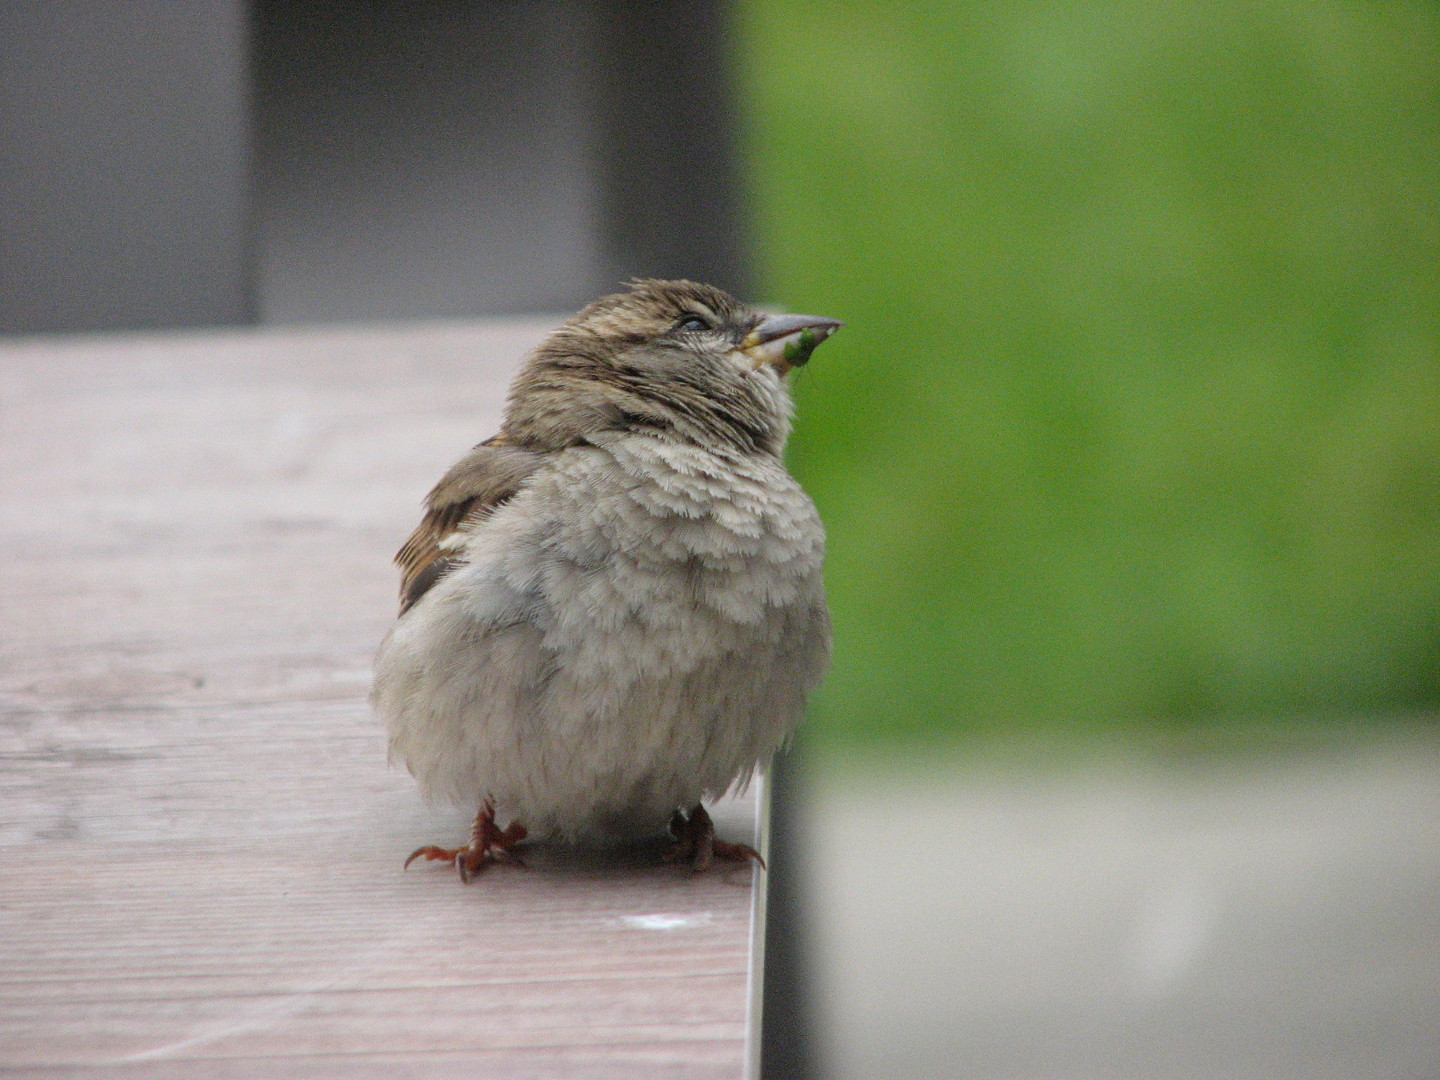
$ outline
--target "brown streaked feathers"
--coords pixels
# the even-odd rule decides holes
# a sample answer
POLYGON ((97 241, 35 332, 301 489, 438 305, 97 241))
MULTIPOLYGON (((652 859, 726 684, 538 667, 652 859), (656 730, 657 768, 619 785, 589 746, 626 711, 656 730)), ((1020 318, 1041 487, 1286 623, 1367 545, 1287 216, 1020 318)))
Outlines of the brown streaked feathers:
POLYGON ((425 516, 394 559, 402 572, 400 611, 402 615, 452 567, 456 560, 450 557, 446 542, 465 526, 482 519, 517 493, 523 483, 540 462, 540 454, 510 445, 502 433, 480 444, 450 468, 427 497, 425 516))
POLYGON ((426 515, 394 559, 402 571, 399 611, 402 615, 458 562, 450 543, 460 531, 485 517, 517 493, 546 455, 573 446, 600 430, 665 428, 707 445, 732 445, 745 452, 775 451, 782 436, 749 396, 714 380, 677 371, 662 379, 631 367, 624 357, 639 344, 664 335, 680 316, 699 312, 715 323, 717 331, 737 345, 760 317, 720 290, 697 282, 640 279, 629 283, 631 292, 604 297, 589 305, 547 338, 526 362, 513 385, 500 433, 475 447, 447 472, 426 498, 426 515))

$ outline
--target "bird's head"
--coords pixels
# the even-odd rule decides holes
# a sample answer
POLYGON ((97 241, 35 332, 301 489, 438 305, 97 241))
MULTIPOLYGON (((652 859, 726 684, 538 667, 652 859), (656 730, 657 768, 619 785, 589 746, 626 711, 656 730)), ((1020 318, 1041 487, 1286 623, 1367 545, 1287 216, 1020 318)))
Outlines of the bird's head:
POLYGON ((602 430, 642 430, 715 449, 780 454, 789 430, 791 400, 784 376, 807 362, 815 347, 842 325, 835 320, 801 315, 763 315, 717 288, 688 281, 636 280, 627 292, 599 298, 553 332, 528 359, 511 389, 504 430, 511 441, 548 448, 572 445, 602 430))

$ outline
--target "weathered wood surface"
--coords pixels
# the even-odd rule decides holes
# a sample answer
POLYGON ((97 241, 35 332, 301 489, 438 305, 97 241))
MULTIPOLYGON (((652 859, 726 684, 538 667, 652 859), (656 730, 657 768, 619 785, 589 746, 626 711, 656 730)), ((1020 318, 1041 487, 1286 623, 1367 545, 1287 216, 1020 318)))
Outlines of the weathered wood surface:
MULTIPOLYGON (((528 870, 496 868, 465 888, 443 867, 400 864, 416 845, 462 840, 467 814, 424 806, 404 770, 386 767, 384 740, 365 703, 371 657, 394 612, 396 578, 388 560, 415 520, 421 495, 454 457, 494 430, 510 370, 544 327, 531 321, 484 324, 13 341, 0 348, 0 863, 0 1072, 39 1076, 740 1076, 745 1062, 753 874, 737 867, 697 877, 644 851, 621 859, 539 853, 528 870)), ((754 796, 721 804, 716 819, 726 836, 753 840, 754 796)))

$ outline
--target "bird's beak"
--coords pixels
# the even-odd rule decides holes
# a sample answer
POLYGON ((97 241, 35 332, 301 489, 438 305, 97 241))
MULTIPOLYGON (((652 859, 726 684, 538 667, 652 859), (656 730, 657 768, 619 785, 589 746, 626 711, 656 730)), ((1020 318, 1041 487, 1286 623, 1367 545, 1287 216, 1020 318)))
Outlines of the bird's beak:
POLYGON ((844 324, 836 320, 806 315, 785 314, 767 316, 749 332, 740 344, 739 350, 752 360, 756 369, 768 365, 776 367, 782 374, 806 364, 815 348, 844 324))

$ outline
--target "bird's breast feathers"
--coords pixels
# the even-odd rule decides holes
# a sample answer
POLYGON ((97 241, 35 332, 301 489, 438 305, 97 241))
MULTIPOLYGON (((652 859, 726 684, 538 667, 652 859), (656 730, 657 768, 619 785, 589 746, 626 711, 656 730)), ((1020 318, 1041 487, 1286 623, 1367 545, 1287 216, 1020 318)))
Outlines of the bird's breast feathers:
POLYGON ((546 648, 577 660, 600 645, 615 653, 614 667, 649 667, 646 654, 658 648, 680 667, 777 630, 786 609, 824 602, 820 575, 825 537, 813 504, 777 460, 767 457, 732 459, 643 435, 619 434, 556 455, 552 467, 538 471, 512 503, 466 532, 456 545, 464 563, 449 591, 462 606, 471 589, 483 595, 494 582, 531 599, 529 616, 543 633, 546 648))
POLYGON ((790 734, 829 662, 830 630, 821 575, 825 534, 812 503, 776 458, 730 458, 632 433, 617 433, 556 454, 503 507, 466 527, 455 545, 458 563, 400 619, 378 657, 375 700, 391 729, 393 755, 405 761, 427 792, 465 802, 492 789, 500 801, 524 810, 526 826, 582 839, 605 804, 650 815, 742 779, 790 734), (597 808, 589 819, 573 812, 586 804, 597 808))

